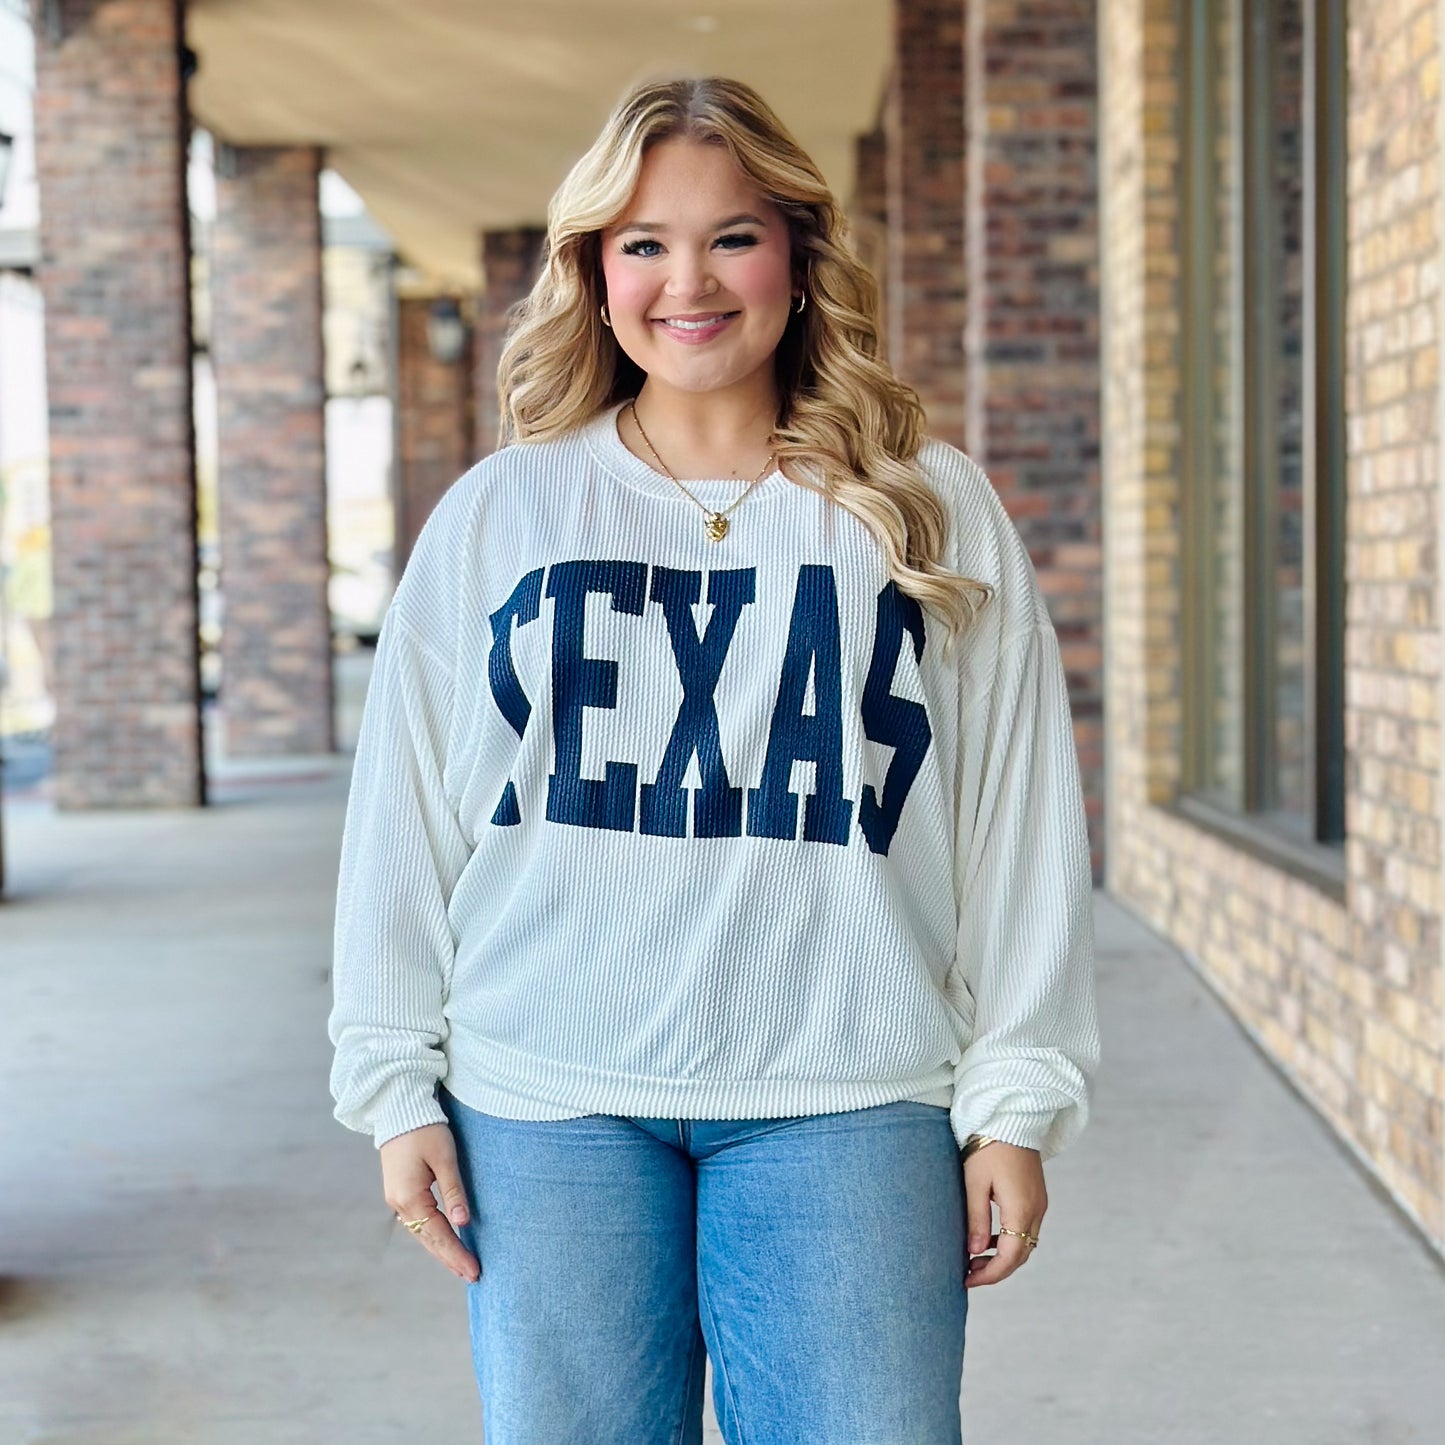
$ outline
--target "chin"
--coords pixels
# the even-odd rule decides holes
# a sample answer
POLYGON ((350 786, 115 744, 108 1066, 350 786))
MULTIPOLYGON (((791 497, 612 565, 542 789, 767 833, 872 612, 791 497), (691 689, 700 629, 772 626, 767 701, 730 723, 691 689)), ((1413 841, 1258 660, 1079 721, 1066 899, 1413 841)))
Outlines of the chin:
POLYGON ((739 383, 745 377, 728 375, 704 377, 690 376, 673 376, 662 370, 649 373, 653 379, 677 391, 695 394, 703 394, 726 389, 739 383))
POLYGON ((689 368, 668 364, 672 359, 648 358, 656 363, 650 366, 642 363, 643 369, 654 381, 679 392, 698 394, 720 391, 745 383, 775 366, 775 352, 768 352, 749 364, 720 366, 711 368, 689 368))

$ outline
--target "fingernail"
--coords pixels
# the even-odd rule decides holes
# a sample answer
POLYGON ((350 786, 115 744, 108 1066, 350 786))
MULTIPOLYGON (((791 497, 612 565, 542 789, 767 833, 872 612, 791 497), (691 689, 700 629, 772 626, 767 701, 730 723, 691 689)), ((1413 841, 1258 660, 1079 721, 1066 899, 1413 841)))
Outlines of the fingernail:
POLYGON ((464 1207, 460 1206, 455 1206, 451 1212, 451 1219, 454 1224, 460 1225, 466 1223, 466 1211, 464 1207))

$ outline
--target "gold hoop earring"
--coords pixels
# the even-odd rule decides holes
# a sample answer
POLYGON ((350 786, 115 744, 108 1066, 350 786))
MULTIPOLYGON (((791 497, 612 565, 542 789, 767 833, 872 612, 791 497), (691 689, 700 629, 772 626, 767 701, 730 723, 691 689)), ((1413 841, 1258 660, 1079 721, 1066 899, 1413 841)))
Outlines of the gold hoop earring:
POLYGON ((794 314, 801 314, 805 307, 807 302, 807 297, 806 292, 800 294, 796 308, 793 308, 794 314))
POLYGON ((604 324, 610 329, 612 326, 608 312, 606 302, 600 308, 601 318, 604 324))

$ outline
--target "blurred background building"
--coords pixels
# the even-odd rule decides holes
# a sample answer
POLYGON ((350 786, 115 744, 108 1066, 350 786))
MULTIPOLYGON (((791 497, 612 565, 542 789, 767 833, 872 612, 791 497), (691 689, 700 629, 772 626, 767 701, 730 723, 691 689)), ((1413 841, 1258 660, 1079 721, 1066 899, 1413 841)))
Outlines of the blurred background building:
POLYGON ((1441 937, 1441 15, 1419 0, 760 0, 492 5, 449 0, 37 0, 0 0, 0 473, 6 781, 67 809, 201 806, 222 760, 302 761, 346 748, 370 641, 413 538, 438 495, 496 442, 495 366, 509 306, 532 284, 549 195, 629 82, 671 73, 733 74, 758 86, 818 162, 855 220, 857 247, 883 282, 887 353, 928 405, 932 430, 983 464, 1029 547, 1064 649, 1099 884, 1189 958, 1249 1032, 1437 1248, 1445 1248, 1445 973, 1441 937))

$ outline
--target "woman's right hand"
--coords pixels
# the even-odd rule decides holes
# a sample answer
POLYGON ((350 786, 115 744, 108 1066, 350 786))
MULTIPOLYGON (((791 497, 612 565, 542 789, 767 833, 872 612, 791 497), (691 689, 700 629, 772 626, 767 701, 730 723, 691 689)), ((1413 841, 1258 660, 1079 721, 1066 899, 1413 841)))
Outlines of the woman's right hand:
POLYGON ((449 1126, 439 1122, 409 1131, 383 1143, 379 1148, 385 1201, 402 1222, 426 1219, 425 1227, 414 1232, 428 1250, 465 1282, 475 1283, 481 1272, 479 1261, 462 1243, 452 1226, 466 1224, 470 1215, 460 1177, 454 1140, 449 1126), (431 1187, 437 1184, 445 1213, 439 1208, 431 1187))

